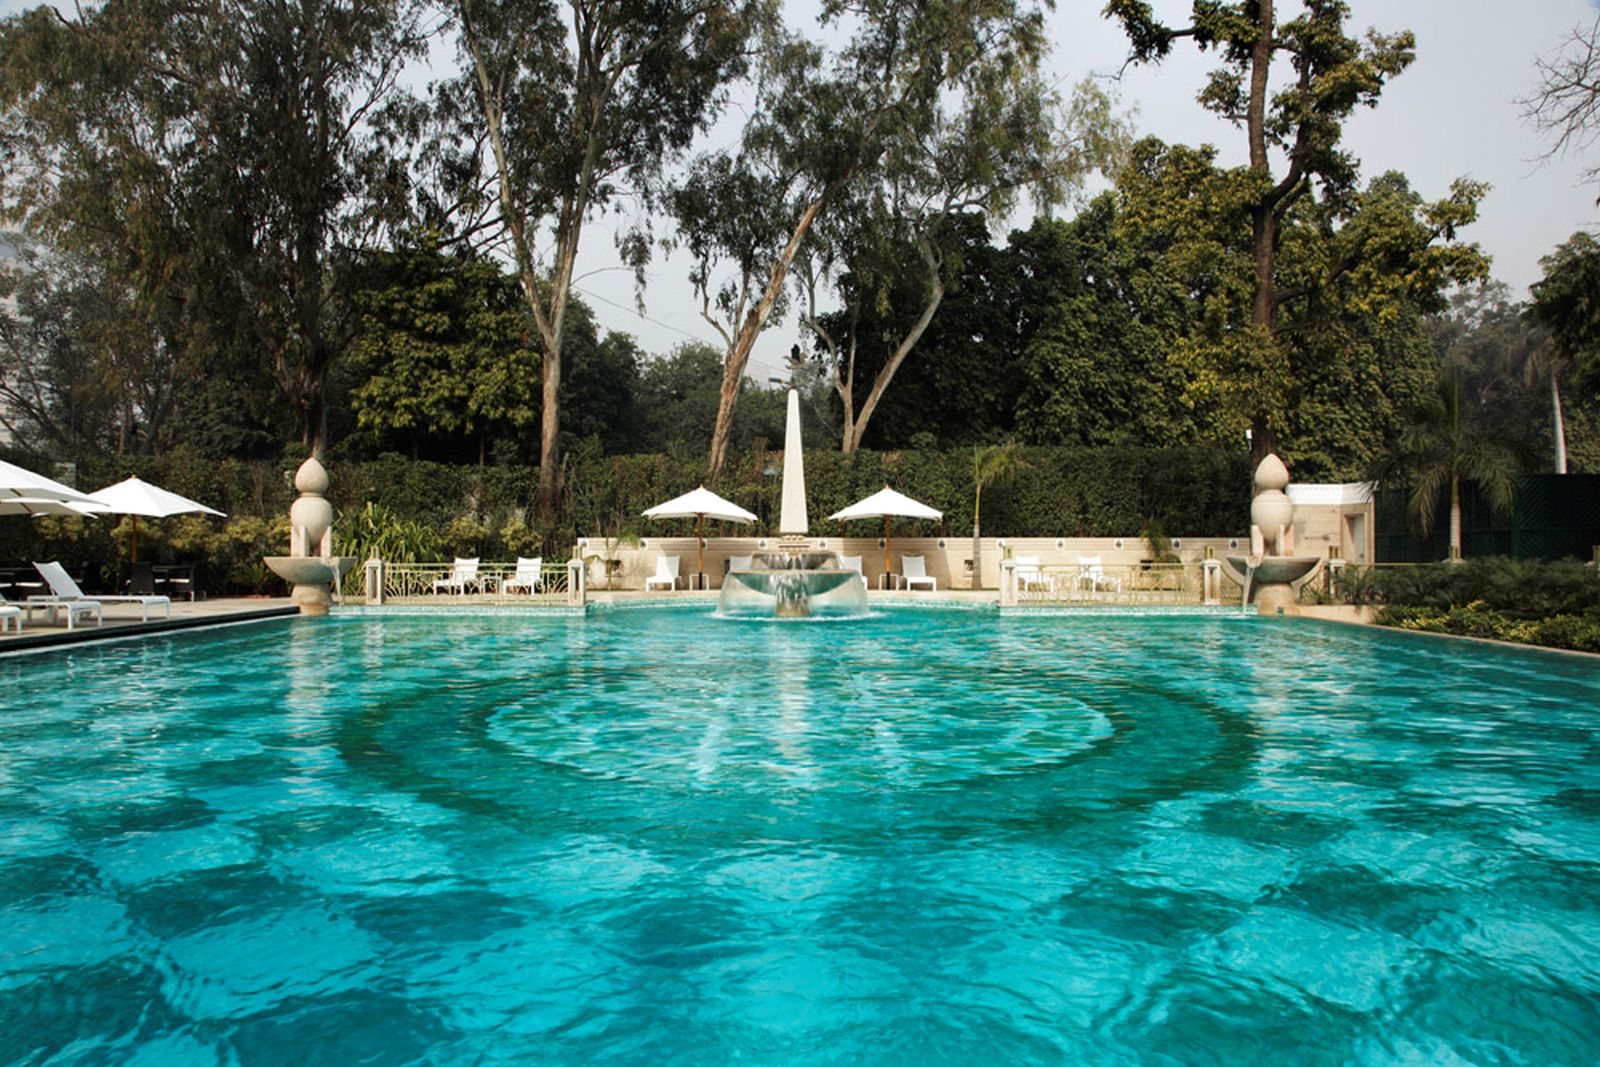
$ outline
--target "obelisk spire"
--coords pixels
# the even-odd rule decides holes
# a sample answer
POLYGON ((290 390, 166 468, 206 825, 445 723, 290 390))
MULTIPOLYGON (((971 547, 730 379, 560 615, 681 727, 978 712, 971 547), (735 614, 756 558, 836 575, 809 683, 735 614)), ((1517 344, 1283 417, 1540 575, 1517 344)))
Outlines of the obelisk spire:
POLYGON ((804 537, 809 530, 805 492, 799 397, 797 390, 791 387, 788 391, 786 428, 783 456, 783 480, 779 532, 782 537, 804 537))

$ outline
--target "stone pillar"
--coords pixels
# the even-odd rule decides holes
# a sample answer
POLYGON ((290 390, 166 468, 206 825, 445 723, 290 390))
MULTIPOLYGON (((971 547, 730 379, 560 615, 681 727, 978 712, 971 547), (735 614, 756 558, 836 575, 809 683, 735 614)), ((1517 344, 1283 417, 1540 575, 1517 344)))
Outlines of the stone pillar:
POLYGON ((570 559, 567 564, 568 590, 567 601, 570 606, 583 606, 586 602, 586 573, 587 569, 585 561, 581 557, 570 559))
POLYGON ((808 531, 808 519, 805 492, 799 397, 798 391, 792 388, 788 391, 786 428, 783 458, 782 491, 779 532, 782 537, 804 537, 808 531))
POLYGON ((1005 607, 1015 606, 1017 602, 1016 589, 1016 565, 1014 559, 1006 558, 1000 561, 1000 606, 1005 607))

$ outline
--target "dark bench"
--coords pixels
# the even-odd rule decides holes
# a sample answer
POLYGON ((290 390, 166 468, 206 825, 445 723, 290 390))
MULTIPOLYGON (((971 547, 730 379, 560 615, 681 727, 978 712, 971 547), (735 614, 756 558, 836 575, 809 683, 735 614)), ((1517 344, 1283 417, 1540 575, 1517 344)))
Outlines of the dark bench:
POLYGON ((165 595, 173 599, 193 600, 205 597, 200 582, 202 570, 197 562, 166 564, 124 562, 122 574, 122 585, 126 592, 135 595, 165 595))

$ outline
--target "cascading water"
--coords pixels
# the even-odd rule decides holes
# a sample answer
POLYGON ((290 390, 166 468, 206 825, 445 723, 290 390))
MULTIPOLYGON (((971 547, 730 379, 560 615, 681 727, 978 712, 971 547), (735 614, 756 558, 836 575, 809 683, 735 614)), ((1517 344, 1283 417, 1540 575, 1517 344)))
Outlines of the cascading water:
POLYGON ((830 618, 866 615, 868 611, 864 579, 854 571, 835 568, 756 570, 730 572, 723 583, 717 614, 729 617, 830 618))

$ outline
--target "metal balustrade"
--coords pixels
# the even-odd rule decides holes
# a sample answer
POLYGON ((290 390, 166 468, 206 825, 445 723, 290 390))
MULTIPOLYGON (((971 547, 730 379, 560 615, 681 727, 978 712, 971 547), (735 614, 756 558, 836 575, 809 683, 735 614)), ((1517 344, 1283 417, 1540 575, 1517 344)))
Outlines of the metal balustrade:
POLYGON ((562 607, 582 602, 584 587, 581 567, 571 567, 564 562, 542 564, 539 580, 531 589, 516 581, 517 567, 511 563, 480 563, 472 577, 461 580, 453 563, 395 563, 368 559, 362 571, 367 604, 417 606, 507 606, 562 607))
POLYGON ((1002 602, 1023 606, 1178 606, 1238 603, 1242 592, 1213 561, 1121 564, 1087 562, 1060 564, 1019 563, 1010 559, 1003 564, 1002 602))

